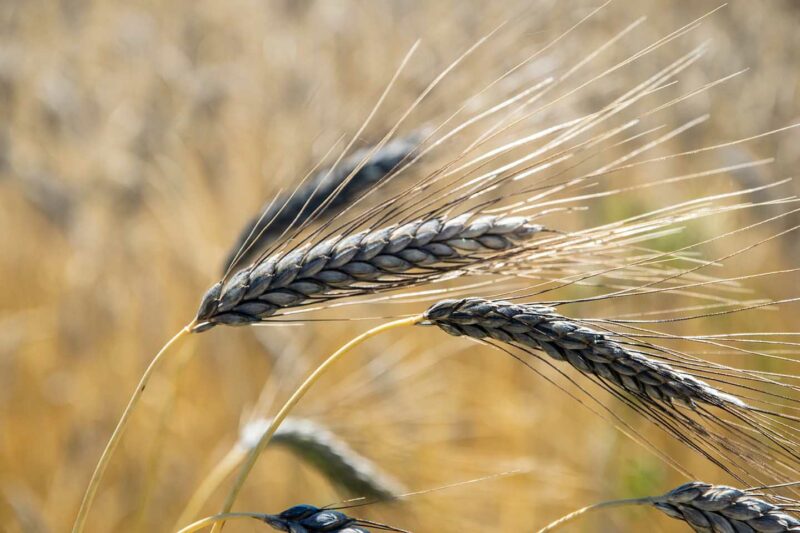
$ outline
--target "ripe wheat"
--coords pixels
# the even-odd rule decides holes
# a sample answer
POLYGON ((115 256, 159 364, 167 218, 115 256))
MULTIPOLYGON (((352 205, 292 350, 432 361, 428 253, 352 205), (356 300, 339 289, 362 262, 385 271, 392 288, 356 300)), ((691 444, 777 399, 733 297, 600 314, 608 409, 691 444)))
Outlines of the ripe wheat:
MULTIPOLYGON (((315 467, 332 483, 343 488, 354 497, 363 497, 379 501, 391 500, 407 491, 401 483, 382 470, 375 463, 356 451, 337 435, 317 422, 307 419, 289 417, 281 425, 271 441, 271 445, 282 445, 289 449, 296 455, 315 467)), ((262 419, 245 427, 245 434, 250 433, 246 445, 252 448, 269 425, 269 421, 262 419)))
POLYGON ((666 403, 676 401, 689 407, 702 403, 718 406, 729 404, 744 406, 743 402, 735 397, 721 392, 691 376, 608 339, 606 335, 576 323, 556 313, 554 309, 545 306, 485 300, 480 298, 469 298, 457 300, 446 300, 433 305, 424 315, 427 321, 456 336, 464 335, 479 339, 489 338, 507 343, 515 343, 544 352, 555 360, 567 362, 583 373, 595 375, 637 395, 643 395, 654 401, 666 403))
MULTIPOLYGON (((228 263, 233 272, 206 292, 194 321, 183 332, 200 332, 218 325, 245 325, 258 323, 302 306, 407 287, 414 287, 464 272, 493 273, 491 266, 500 266, 507 275, 522 273, 528 266, 516 262, 527 248, 524 242, 545 230, 531 218, 506 215, 537 210, 537 216, 574 207, 572 202, 604 197, 626 189, 587 191, 606 177, 649 161, 627 161, 706 120, 700 116, 616 158, 612 149, 657 131, 663 124, 657 123, 650 129, 636 127, 646 118, 718 83, 651 105, 645 100, 673 85, 677 75, 704 54, 702 45, 628 89, 611 91, 598 108, 526 136, 504 140, 495 136, 518 124, 524 124, 563 99, 674 40, 697 25, 697 21, 662 38, 584 82, 540 105, 536 102, 593 58, 593 53, 559 76, 529 87, 526 79, 520 93, 484 107, 437 142, 487 118, 498 121, 482 125, 483 132, 462 152, 415 185, 392 197, 374 197, 381 205, 367 210, 357 197, 342 224, 324 224, 311 235, 300 235, 312 218, 329 217, 345 203, 345 190, 353 183, 354 196, 386 190, 366 178, 361 190, 357 164, 347 174, 316 180, 288 200, 279 199, 249 226, 228 263), (647 107, 626 118, 621 114, 638 102, 647 107), (585 162, 593 167, 584 173, 578 165, 585 162)), ((610 335, 586 328, 544 307, 468 299, 472 317, 452 301, 432 307, 424 318, 452 334, 492 339, 541 351, 638 400, 639 409, 685 439, 675 427, 689 428, 702 442, 689 441, 696 449, 709 442, 729 457, 741 455, 746 466, 760 465, 771 475, 775 469, 800 464, 792 439, 776 432, 781 426, 757 425, 750 416, 763 416, 738 397, 718 390, 690 373, 651 358, 648 352, 611 339, 610 335), (704 407, 714 407, 736 416, 745 436, 737 447, 684 416, 681 405, 721 426, 723 421, 707 416, 704 407), (752 442, 752 431, 763 430, 767 445, 752 442)), ((363 532, 364 523, 337 512, 299 505, 265 521, 279 530, 300 532, 333 531, 363 532)), ((593 235, 589 230, 575 240, 563 239, 557 248, 540 250, 556 264, 567 255, 585 268, 574 246, 583 243, 582 253, 608 267, 608 241, 618 240, 621 249, 636 241, 626 220, 593 235)), ((148 367, 95 471, 74 528, 81 532, 99 482, 134 407, 165 347, 148 367)), ((229 511, 258 454, 276 429, 271 423, 241 471, 223 508, 229 511)), ((641 222, 641 239, 665 233, 678 219, 669 214, 657 223, 641 222)), ((274 419, 278 424, 320 374, 313 373, 274 419)), ((437 77, 398 121, 397 127, 468 51, 437 77)), ((378 327, 356 338, 329 358, 331 362, 351 347, 382 330, 378 327)), ((531 61, 537 53, 478 91, 476 97, 531 61)), ((721 172, 716 169, 662 180, 665 184, 721 172)), ((702 212, 715 198, 705 204, 696 198, 682 207, 702 212)), ((411 325, 418 317, 394 322, 411 325)), ((563 268, 551 277, 559 279, 565 275, 563 268)))
POLYGON ((701 482, 689 482, 659 497, 653 499, 652 505, 671 517, 684 521, 698 533, 745 533, 749 532, 768 533, 800 532, 800 520, 784 511, 787 507, 797 510, 797 504, 783 505, 776 505, 755 497, 746 491, 725 486, 713 485, 701 482))
POLYGON ((336 298, 393 289, 432 280, 452 271, 474 266, 490 255, 502 253, 543 231, 543 226, 529 223, 526 217, 473 216, 465 214, 451 218, 437 218, 331 238, 311 247, 303 247, 288 253, 275 255, 239 271, 226 282, 218 282, 204 296, 197 314, 194 331, 204 331, 218 324, 233 325, 248 325, 277 314, 280 310, 336 298))
POLYGON ((276 198, 263 207, 259 215, 245 225, 225 261, 224 270, 249 264, 274 241, 312 217, 319 221, 331 217, 360 195, 374 187, 392 173, 397 166, 415 153, 422 134, 416 133, 393 140, 377 149, 370 147, 359 150, 340 162, 337 167, 320 170, 290 194, 276 198))
MULTIPOLYGON (((778 391, 797 390, 796 386, 778 381, 775 377, 726 366, 710 364, 650 343, 639 342, 636 337, 608 330, 604 332, 587 327, 583 321, 564 317, 547 306, 476 298, 445 300, 431 306, 424 315, 423 324, 435 325, 450 334, 482 340, 502 349, 503 344, 531 353, 543 352, 556 361, 567 362, 635 411, 742 483, 786 482, 795 479, 800 471, 800 454, 797 447, 797 432, 790 424, 797 419, 782 412, 775 400, 782 399, 789 405, 793 398, 773 392, 770 388, 779 387, 778 391), (697 376, 749 393, 745 398, 712 386, 697 376), (751 396, 755 392, 763 394, 764 398, 751 396)), ((647 440, 639 439, 641 443, 682 472, 687 471, 647 440)), ((633 430, 610 409, 602 404, 610 421, 628 433, 633 430)), ((576 386, 596 403, 601 403, 576 381, 576 386)))
POLYGON ((380 530, 404 533, 404 530, 381 524, 351 517, 339 511, 322 509, 309 505, 300 504, 292 507, 276 515, 265 515, 262 520, 277 530, 293 533, 370 533, 364 526, 374 526, 380 530))
MULTIPOLYGON (((800 502, 793 499, 770 494, 764 490, 750 489, 744 490, 721 485, 714 485, 702 482, 694 481, 684 484, 660 496, 608 501, 588 506, 560 518, 538 531, 544 533, 554 531, 566 523, 591 511, 616 507, 638 505, 651 506, 678 520, 682 521, 698 533, 787 533, 800 531, 800 522, 796 514, 800 508, 800 502)), ((775 489, 779 487, 764 487, 763 489, 775 489)))

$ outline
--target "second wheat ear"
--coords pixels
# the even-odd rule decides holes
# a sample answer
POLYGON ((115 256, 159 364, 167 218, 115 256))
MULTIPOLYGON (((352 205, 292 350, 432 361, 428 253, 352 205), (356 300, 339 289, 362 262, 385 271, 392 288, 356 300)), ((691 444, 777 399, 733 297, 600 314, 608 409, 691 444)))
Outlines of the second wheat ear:
POLYGON ((370 147, 359 150, 341 161, 338 166, 323 169, 317 172, 286 197, 273 199, 263 207, 260 214, 245 225, 225 261, 223 270, 238 269, 255 261, 260 254, 292 228, 313 217, 317 222, 330 218, 364 194, 389 178, 403 162, 417 153, 425 131, 419 131, 404 137, 391 140, 381 147, 370 147))
POLYGON ((553 308, 532 304, 516 304, 504 301, 495 301, 478 298, 468 298, 459 300, 445 300, 434 305, 425 314, 426 322, 437 326, 451 335, 493 339, 506 343, 512 343, 542 351, 557 361, 566 362, 581 372, 602 378, 629 392, 666 405, 676 402, 690 408, 703 404, 721 407, 727 405, 746 407, 742 400, 718 390, 685 372, 681 372, 634 349, 611 339, 603 332, 591 329, 580 323, 557 313, 553 308))
MULTIPOLYGON (((381 469, 379 465, 351 448, 348 443, 324 426, 310 419, 287 417, 279 427, 268 445, 273 446, 283 445, 325 474, 329 481, 346 490, 354 497, 365 497, 375 501, 391 501, 405 492, 405 487, 396 479, 381 469)), ((261 437, 271 424, 270 419, 259 419, 248 424, 244 431, 245 435, 216 465, 198 487, 173 528, 177 530, 194 519, 207 501, 219 486, 241 463, 258 443, 261 437)))

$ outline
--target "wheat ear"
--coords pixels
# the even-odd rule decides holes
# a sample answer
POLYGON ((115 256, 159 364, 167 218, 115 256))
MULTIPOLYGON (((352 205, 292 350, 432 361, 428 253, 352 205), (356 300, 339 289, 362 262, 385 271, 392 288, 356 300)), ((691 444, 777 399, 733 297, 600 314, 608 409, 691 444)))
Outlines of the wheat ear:
POLYGON ((86 490, 73 526, 73 533, 81 533, 84 529, 87 518, 103 476, 114 453, 119 444, 132 412, 139 401, 153 373, 163 356, 174 343, 191 332, 194 326, 194 321, 181 330, 164 345, 151 361, 142 376, 112 434, 96 466, 86 490))
POLYGON ((265 515, 263 520, 273 528, 280 531, 306 531, 310 533, 370 533, 362 526, 369 525, 378 526, 380 529, 402 533, 408 533, 403 530, 382 524, 351 517, 340 511, 331 509, 321 509, 311 505, 301 504, 289 508, 277 515, 265 515))
MULTIPOLYGON (((376 501, 392 500, 407 491, 400 482, 381 470, 377 464, 354 450, 341 438, 323 425, 309 419, 288 417, 278 428, 269 445, 282 445, 289 449, 292 453, 316 467, 333 484, 344 488, 354 497, 364 497, 376 501)), ((181 515, 174 529, 194 518, 218 486, 241 462, 258 443, 261 437, 271 424, 271 420, 261 418, 249 423, 244 427, 239 441, 215 466, 193 494, 181 515)))
MULTIPOLYGON (((296 405, 308 391, 330 367, 350 350, 370 338, 389 330, 404 326, 417 324, 424 318, 420 315, 414 316, 397 320, 377 326, 349 341, 321 363, 298 388, 281 408, 259 440, 250 452, 245 462, 241 467, 233 486, 226 499, 221 513, 226 513, 230 511, 257 459, 274 435, 280 425, 296 405)), ((219 531, 224 521, 215 523, 212 529, 212 533, 219 531)))
POLYGON ((246 325, 263 321, 285 309, 322 301, 389 290, 432 280, 444 273, 477 264, 489 254, 503 252, 519 247, 516 243, 530 238, 544 230, 542 226, 529 223, 526 217, 473 216, 465 214, 452 218, 440 217, 353 234, 336 236, 311 247, 303 247, 288 253, 273 255, 233 274, 227 282, 218 282, 204 296, 197 314, 195 331, 203 331, 218 324, 233 325, 246 325))
MULTIPOLYGON (((366 497, 372 500, 381 501, 392 500, 407 490, 395 479, 384 472, 372 461, 357 452, 338 436, 323 425, 308 419, 290 417, 285 420, 274 435, 271 444, 284 446, 310 464, 314 465, 331 482, 345 489, 354 497, 366 497)), ((269 427, 270 420, 261 420, 263 429, 269 427)))
POLYGON ((683 521, 697 533, 787 533, 800 531, 800 520, 785 511, 790 510, 797 510, 800 503, 793 500, 786 500, 783 504, 777 505, 756 497, 752 491, 694 481, 680 486, 660 496, 626 500, 615 500, 586 507, 563 517, 541 529, 538 533, 546 533, 590 511, 627 505, 651 505, 671 517, 683 521))
POLYGON ((405 137, 392 140, 379 147, 369 147, 357 151, 342 161, 337 167, 320 170, 290 194, 273 199, 261 209, 260 214, 245 225, 224 263, 224 271, 250 263, 271 244, 312 217, 320 222, 333 216, 364 193, 377 185, 390 175, 401 162, 413 156, 422 137, 421 133, 414 133, 405 137))
MULTIPOLYGON (((797 419, 773 409, 774 399, 783 397, 767 388, 761 392, 755 384, 797 390, 793 385, 766 378, 758 373, 705 362, 679 352, 640 340, 639 335, 596 330, 585 326, 587 322, 562 316, 547 306, 474 298, 441 301, 427 310, 423 323, 436 325, 448 333, 478 339, 516 356, 503 345, 534 354, 541 351, 551 359, 571 365, 630 408, 743 484, 760 484, 791 481, 797 477, 800 455, 796 443, 796 430, 787 423, 797 419), (766 400, 753 396, 752 391, 768 395, 766 400), (722 391, 709 383, 719 384, 727 389, 722 391), (733 388, 743 396, 728 393, 733 388)), ((626 423, 584 389, 578 382, 568 378, 622 426, 616 426, 625 433, 626 423)), ((639 442, 664 459, 670 461, 656 446, 639 438, 639 442)), ((564 374, 555 364, 543 359, 555 371, 564 374)), ((686 472, 678 463, 670 463, 679 470, 686 472)))
POLYGON ((269 525, 275 530, 294 533, 371 533, 365 526, 372 526, 382 531, 393 531, 397 533, 411 533, 405 530, 379 523, 352 517, 340 511, 332 509, 325 509, 305 504, 301 504, 292 507, 276 515, 257 513, 222 513, 199 520, 182 529, 177 533, 191 533, 212 525, 216 525, 228 520, 249 518, 258 520, 269 525))
POLYGON ((722 392, 688 374, 676 370, 666 364, 652 359, 642 353, 611 340, 603 333, 583 326, 557 313, 550 307, 532 304, 515 304, 504 301, 495 301, 478 298, 468 298, 456 300, 444 300, 432 306, 425 314, 425 323, 436 325, 449 334, 483 339, 488 338, 507 343, 514 343, 544 352, 554 359, 568 363, 583 373, 600 377, 633 394, 646 397, 653 401, 666 404, 675 402, 694 408, 699 403, 720 407, 729 404, 744 406, 744 402, 733 396, 722 392))

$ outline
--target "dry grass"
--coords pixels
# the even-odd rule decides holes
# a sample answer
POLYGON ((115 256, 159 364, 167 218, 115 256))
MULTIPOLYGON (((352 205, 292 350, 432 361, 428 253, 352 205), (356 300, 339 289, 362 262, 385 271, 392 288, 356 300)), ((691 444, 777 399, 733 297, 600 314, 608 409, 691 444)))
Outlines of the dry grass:
MULTIPOLYGON (((590 2, 542 2, 519 18, 517 3, 441 2, 139 2, 6 1, 0 10, 0 229, 2 295, 0 314, 0 523, 9 531, 61 531, 70 525, 97 457, 151 354, 194 314, 202 291, 216 280, 229 246, 263 201, 310 171, 341 137, 356 132, 409 47, 421 36, 420 55, 398 83, 395 100, 371 123, 357 147, 378 140, 397 120, 401 111, 446 63, 508 17, 526 21, 498 34, 498 44, 475 55, 403 128, 405 133, 453 110, 481 82, 515 63, 497 50, 531 53, 590 11, 590 2)), ((431 330, 373 339, 308 395, 301 416, 324 407, 326 425, 411 489, 425 489, 519 468, 527 472, 414 497, 398 505, 361 507, 357 516, 417 531, 474 531, 479 523, 510 531, 531 530, 589 501, 659 493, 686 480, 514 361, 487 349, 471 349, 433 364, 430 346, 446 346, 441 333, 431 330)), ((239 422, 261 395, 285 398, 305 373, 288 364, 303 355, 315 362, 373 322, 354 321, 237 330, 218 328, 184 343, 193 356, 180 370, 178 352, 152 383, 99 492, 88 531, 167 530, 210 469, 237 440, 239 422), (162 415, 168 397, 173 407, 162 415)), ((669 111, 664 120, 674 126, 709 111, 709 123, 675 139, 668 149, 678 151, 744 137, 796 122, 800 115, 799 8, 792 1, 755 3, 739 0, 710 18, 688 38, 690 46, 712 38, 712 51, 685 74, 695 87, 749 66, 752 70, 669 111)), ((563 217, 564 229, 582 228, 721 188, 750 187, 796 173, 800 160, 796 130, 694 158, 675 158, 646 169, 655 179, 775 156, 776 162, 596 204, 591 211, 563 217)), ((643 13, 652 17, 618 47, 628 53, 714 8, 688 1, 609 5, 574 37, 554 47, 560 57, 582 58, 643 13)), ((301 501, 322 506, 345 497, 315 471, 280 449, 269 449, 257 466, 236 508, 275 513, 301 501)), ((768 243, 729 266, 728 275, 795 267, 800 239, 790 236, 768 243)), ((626 420, 701 479, 728 484, 716 469, 633 416, 626 420)), ((601 524, 583 523, 580 529, 680 531, 678 523, 646 512, 620 510, 601 524)), ((796 313, 789 312, 727 317, 713 322, 719 329, 797 331, 796 313)), ((690 226, 696 236, 712 236, 778 212, 769 206, 690 226)), ((623 89, 675 54, 662 49, 603 83, 608 93, 623 89)), ((796 274, 749 280, 760 296, 793 296, 796 274)), ((602 90, 565 101, 545 119, 589 112, 604 95, 602 90)), ((593 305, 593 316, 618 317, 641 309, 622 300, 593 305)), ((344 308, 353 317, 398 313, 398 306, 344 308)), ((797 364, 765 359, 758 369, 797 374, 797 364)), ((676 325, 673 334, 709 333, 708 323, 676 325)), ((533 78, 558 66, 545 56, 530 67, 533 78)), ((231 521, 225 531, 260 531, 263 525, 231 521)), ((202 512, 210 515, 220 507, 227 486, 214 495, 202 512)), ((790 193, 792 186, 759 192, 764 202, 790 193)), ((631 168, 614 179, 630 184, 645 171, 631 168)), ((645 298, 648 309, 664 309, 673 303, 645 298)), ((756 239, 778 231, 755 229, 756 239)))

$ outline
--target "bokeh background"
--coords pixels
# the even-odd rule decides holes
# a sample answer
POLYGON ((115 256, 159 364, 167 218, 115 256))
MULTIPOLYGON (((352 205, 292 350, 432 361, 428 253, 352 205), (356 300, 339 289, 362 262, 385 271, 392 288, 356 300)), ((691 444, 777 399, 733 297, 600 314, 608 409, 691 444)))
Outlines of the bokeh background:
MULTIPOLYGON (((405 133, 456 110, 468 93, 560 34, 598 5, 585 1, 487 2, 231 0, 227 1, 4 0, 0 5, 0 413, 0 528, 9 531, 63 531, 70 527, 92 469, 143 369, 158 347, 192 317, 203 291, 218 278, 222 259, 242 226, 272 194, 301 178, 341 138, 356 133, 404 55, 418 38, 423 42, 388 101, 355 145, 373 143, 392 127, 405 107, 447 63, 505 20, 512 22, 436 91, 400 129, 405 133)), ((684 480, 649 453, 509 357, 432 331, 396 332, 367 343, 308 396, 297 413, 322 422, 413 492, 513 470, 519 473, 357 509, 360 515, 417 531, 530 531, 573 509, 600 500, 661 493, 684 480)), ((195 488, 237 441, 242 423, 259 408, 268 417, 312 364, 375 321, 339 321, 253 329, 217 329, 184 342, 154 380, 103 482, 89 522, 89 531, 170 531, 195 488)), ((674 142, 673 151, 744 137, 800 121, 800 2, 737 0, 704 21, 679 49, 710 40, 710 52, 685 75, 699 85, 749 66, 747 73, 670 111, 674 123, 708 112, 711 120, 674 142)), ((615 46, 619 58, 717 7, 707 2, 664 1, 614 2, 532 64, 531 79, 564 69, 644 14, 649 19, 615 46)), ((308 465, 283 449, 270 449, 261 459, 236 508, 274 513, 294 503, 330 504, 348 497, 308 465)), ((725 175, 726 185, 751 186, 794 174, 800 166, 800 135, 791 131, 715 154, 718 166, 775 156, 775 164, 725 175)), ((620 509, 564 529, 578 531, 682 531, 683 526, 649 509, 620 509)), ((677 57, 672 45, 555 107, 552 118, 590 108, 600 92, 624 86, 662 57, 677 57)), ((789 237, 760 248, 746 263, 757 271, 796 265, 800 240, 789 237)), ((653 440, 707 481, 724 482, 725 477, 655 431, 653 440)), ((732 320, 724 326, 798 330, 792 312, 732 320)), ((657 206, 713 187, 706 183, 636 197, 637 207, 657 206)), ((798 278, 770 277, 752 283, 760 295, 790 296, 798 278)), ((631 207, 608 203, 587 217, 608 221, 631 207)), ((202 509, 202 516, 216 512, 231 481, 227 479, 202 509)), ((682 173, 682 158, 657 167, 665 177, 682 173)), ((263 531, 266 526, 234 521, 227 531, 263 531)), ((342 310, 355 316, 375 316, 369 305, 342 310)), ((788 196, 799 189, 791 184, 767 195, 788 196)), ((647 425, 631 416, 630 421, 647 433, 647 425)), ((726 229, 702 224, 696 232, 726 229)))

